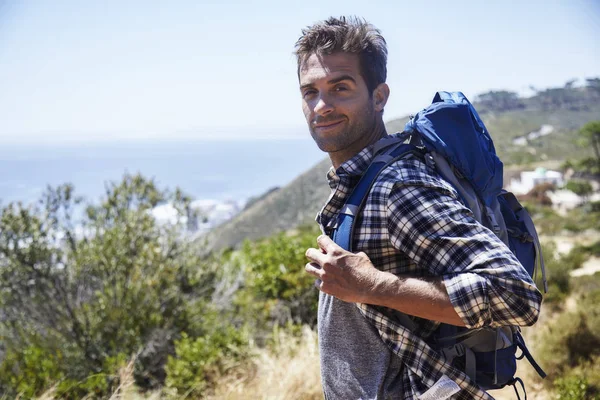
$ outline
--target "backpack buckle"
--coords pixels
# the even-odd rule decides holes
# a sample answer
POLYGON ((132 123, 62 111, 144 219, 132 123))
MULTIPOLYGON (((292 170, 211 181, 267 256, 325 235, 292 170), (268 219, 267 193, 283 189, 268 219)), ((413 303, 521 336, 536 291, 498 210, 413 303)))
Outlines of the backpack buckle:
POLYGON ((493 232, 497 235, 501 232, 501 228, 497 220, 493 211, 490 207, 486 207, 486 213, 490 221, 493 232))
POLYGON ((424 158, 427 165, 432 168, 435 168, 436 164, 434 159, 432 155, 430 153, 426 153, 424 158))

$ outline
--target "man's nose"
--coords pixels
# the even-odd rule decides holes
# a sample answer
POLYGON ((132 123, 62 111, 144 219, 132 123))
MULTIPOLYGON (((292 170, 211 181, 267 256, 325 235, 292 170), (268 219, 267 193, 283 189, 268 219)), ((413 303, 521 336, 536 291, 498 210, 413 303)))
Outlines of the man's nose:
POLYGON ((322 116, 327 114, 333 111, 333 106, 329 99, 324 96, 321 96, 315 105, 314 110, 315 113, 322 116))

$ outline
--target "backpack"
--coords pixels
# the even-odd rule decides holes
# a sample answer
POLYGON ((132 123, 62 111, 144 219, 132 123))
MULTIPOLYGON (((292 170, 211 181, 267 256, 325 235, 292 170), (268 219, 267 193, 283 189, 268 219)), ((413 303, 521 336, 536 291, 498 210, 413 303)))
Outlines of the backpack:
MULTIPOLYGON (((491 137, 473 106, 461 92, 437 92, 431 105, 418 113, 408 121, 402 135, 382 139, 375 144, 374 159, 363 175, 339 214, 337 227, 331 236, 336 243, 348 251, 352 251, 354 221, 379 173, 390 164, 410 154, 420 157, 456 189, 463 203, 470 209, 477 220, 496 234, 511 250, 534 280, 538 263, 542 272, 544 291, 547 292, 546 274, 540 245, 535 227, 529 215, 512 193, 503 190, 503 165, 497 156, 491 137)), ((442 353, 448 362, 461 369, 476 383, 485 390, 501 388, 512 384, 518 396, 516 385, 518 381, 524 390, 523 382, 514 376, 516 371, 516 360, 526 357, 542 378, 547 376, 528 351, 518 326, 507 326, 492 328, 468 329, 442 323, 428 340, 432 346, 442 353), (517 357, 517 348, 523 353, 517 357)), ((411 318, 402 313, 400 322, 408 329, 414 332, 415 326, 411 318)))

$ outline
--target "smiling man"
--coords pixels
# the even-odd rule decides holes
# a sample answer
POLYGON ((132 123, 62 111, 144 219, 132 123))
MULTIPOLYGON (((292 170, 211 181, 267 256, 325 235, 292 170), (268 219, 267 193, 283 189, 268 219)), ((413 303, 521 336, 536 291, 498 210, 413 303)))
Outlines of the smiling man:
POLYGON ((471 328, 504 325, 530 325, 537 320, 541 297, 527 273, 508 248, 491 232, 478 223, 460 201, 455 190, 419 158, 410 157, 394 162, 381 173, 374 184, 356 221, 353 244, 358 253, 350 253, 337 246, 328 236, 336 226, 338 213, 374 156, 374 144, 387 135, 382 115, 390 92, 386 82, 387 50, 385 40, 377 29, 363 20, 343 17, 329 19, 305 29, 295 46, 303 111, 312 136, 319 148, 330 155, 332 166, 327 177, 333 192, 316 219, 324 234, 317 239, 319 249, 308 249, 306 271, 317 278, 316 284, 319 290, 318 330, 323 388, 326 399, 401 399, 428 398, 485 399, 491 397, 428 345, 426 340, 441 322, 471 328), (409 314, 416 328, 408 330, 400 323, 401 314, 409 314))
POLYGON ((329 153, 335 168, 367 146, 386 135, 385 127, 381 116, 389 94, 389 88, 384 82, 373 88, 374 82, 368 84, 361 73, 360 58, 355 54, 338 52, 333 54, 310 54, 300 67, 301 83, 300 88, 303 100, 303 108, 313 138, 321 150, 329 153))

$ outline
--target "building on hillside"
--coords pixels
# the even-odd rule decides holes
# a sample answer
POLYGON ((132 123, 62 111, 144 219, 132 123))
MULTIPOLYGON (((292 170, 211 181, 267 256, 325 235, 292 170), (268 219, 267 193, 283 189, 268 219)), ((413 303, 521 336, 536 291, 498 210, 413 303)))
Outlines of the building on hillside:
POLYGON ((529 142, 534 140, 540 137, 546 136, 554 132, 554 126, 545 124, 541 126, 539 130, 530 132, 526 135, 514 138, 512 142, 514 145, 521 146, 526 146, 529 142))
POLYGON ((150 212, 159 224, 170 224, 183 223, 188 234, 204 233, 216 226, 231 219, 235 216, 243 209, 244 203, 232 200, 210 200, 203 199, 192 201, 186 215, 180 215, 177 209, 170 203, 160 205, 152 209, 150 212))
POLYGON ((550 183, 560 187, 564 184, 563 175, 561 172, 549 170, 542 168, 538 168, 533 171, 522 171, 519 179, 511 179, 508 189, 509 190, 516 194, 525 194, 538 185, 546 183, 550 183))

